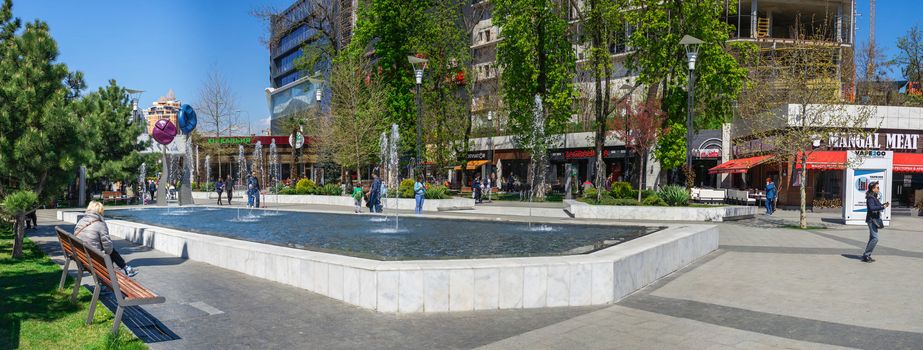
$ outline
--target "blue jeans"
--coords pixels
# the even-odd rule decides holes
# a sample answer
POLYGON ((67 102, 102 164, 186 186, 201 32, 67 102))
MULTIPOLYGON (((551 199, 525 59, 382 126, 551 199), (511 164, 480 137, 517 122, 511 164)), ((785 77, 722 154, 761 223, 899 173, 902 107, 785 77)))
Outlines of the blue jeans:
POLYGON ((862 257, 870 257, 878 242, 879 238, 878 232, 878 228, 872 220, 866 223, 868 224, 870 235, 870 237, 865 250, 862 257))
POLYGON ((766 212, 766 213, 770 215, 774 213, 775 208, 774 207, 774 202, 775 198, 766 198, 765 202, 766 212))
POLYGON ((418 214, 422 214, 422 210, 424 199, 424 195, 418 194, 416 194, 415 197, 416 202, 415 213, 418 214))
POLYGON ((249 207, 253 207, 254 205, 254 196, 252 193, 248 193, 247 196, 247 206, 249 207))

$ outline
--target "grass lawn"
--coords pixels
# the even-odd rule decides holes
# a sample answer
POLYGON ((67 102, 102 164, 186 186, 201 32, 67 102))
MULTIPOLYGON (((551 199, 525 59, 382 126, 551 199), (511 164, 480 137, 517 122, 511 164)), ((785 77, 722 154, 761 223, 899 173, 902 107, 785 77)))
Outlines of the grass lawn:
POLYGON ((147 349, 146 345, 138 339, 122 324, 118 337, 110 336, 113 314, 100 303, 96 307, 93 325, 85 325, 91 293, 81 287, 77 303, 71 303, 69 298, 73 280, 69 276, 66 290, 57 290, 62 267, 52 261, 34 244, 26 237, 23 258, 16 260, 11 258, 13 236, 8 229, 0 229, 0 350, 5 349, 147 349))

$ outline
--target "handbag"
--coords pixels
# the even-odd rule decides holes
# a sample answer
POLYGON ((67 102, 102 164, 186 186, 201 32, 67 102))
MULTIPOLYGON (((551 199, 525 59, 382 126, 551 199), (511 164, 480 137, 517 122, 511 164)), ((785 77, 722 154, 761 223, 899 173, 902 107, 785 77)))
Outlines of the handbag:
POLYGON ((872 218, 871 220, 876 227, 876 228, 881 229, 885 227, 881 218, 872 218))

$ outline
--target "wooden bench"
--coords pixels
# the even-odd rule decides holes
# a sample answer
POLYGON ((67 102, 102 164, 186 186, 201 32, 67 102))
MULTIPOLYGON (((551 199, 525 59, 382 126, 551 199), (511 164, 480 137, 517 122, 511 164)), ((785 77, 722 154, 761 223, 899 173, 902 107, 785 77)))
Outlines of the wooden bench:
POLYGON ((60 228, 56 227, 56 231, 62 250, 65 260, 59 285, 59 289, 63 289, 66 281, 70 264, 72 261, 76 263, 77 269, 77 274, 71 297, 71 302, 76 302, 76 298, 79 291, 80 280, 83 276, 84 271, 87 271, 88 261, 80 261, 75 253, 75 244, 81 244, 73 242, 76 238, 71 235, 60 228))
MULTIPOLYGON (((59 227, 55 227, 59 237, 63 236, 70 246, 74 256, 74 260, 78 262, 78 278, 82 276, 83 269, 91 273, 96 283, 88 314, 87 325, 92 323, 96 305, 99 298, 101 287, 105 284, 114 294, 118 304, 113 323, 112 331, 113 335, 117 334, 118 330, 125 307, 137 305, 156 304, 165 302, 165 298, 157 295, 126 275, 119 269, 114 267, 109 255, 83 243, 79 238, 74 237, 59 227)), ((73 300, 79 288, 79 279, 75 284, 73 300)), ((61 243, 63 249, 65 244, 61 243)))
POLYGON ((101 198, 104 203, 108 201, 112 201, 116 202, 121 201, 125 201, 127 204, 130 200, 130 198, 117 191, 103 191, 101 197, 101 198))

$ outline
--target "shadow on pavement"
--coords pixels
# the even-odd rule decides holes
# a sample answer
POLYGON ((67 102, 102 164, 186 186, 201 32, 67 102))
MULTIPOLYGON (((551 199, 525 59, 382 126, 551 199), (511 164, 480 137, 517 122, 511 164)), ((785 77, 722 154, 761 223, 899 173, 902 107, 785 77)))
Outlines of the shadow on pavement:
POLYGON ((822 223, 823 222, 830 223, 841 224, 845 225, 845 220, 844 220, 841 218, 821 218, 822 223))
POLYGON ((134 267, 156 266, 179 265, 185 263, 187 259, 176 257, 148 258, 142 258, 132 259, 126 254, 126 262, 134 267))
MULTIPOLYGON (((153 343, 167 341, 177 340, 181 338, 152 315, 139 306, 129 306, 124 309, 122 323, 140 339, 146 343, 153 343)), ((100 296, 100 302, 114 314, 118 305, 115 296, 111 291, 103 290, 100 296)), ((92 291, 92 286, 85 286, 92 291)))
POLYGON ((862 256, 854 254, 841 254, 844 258, 856 260, 860 260, 861 262, 862 256))

